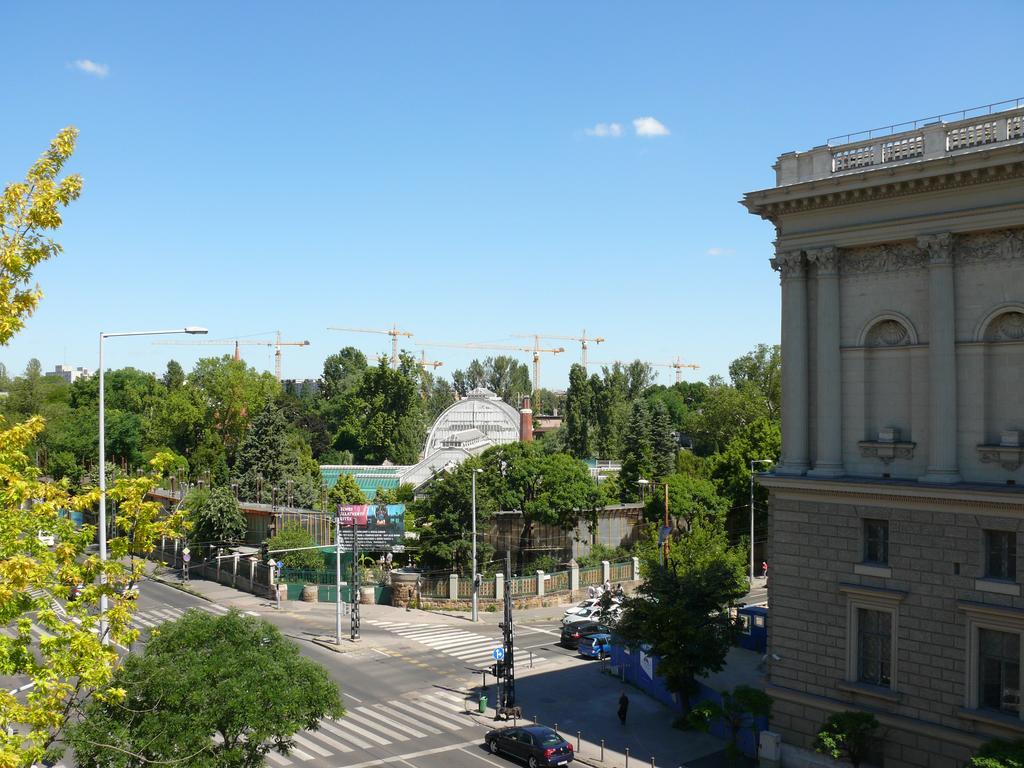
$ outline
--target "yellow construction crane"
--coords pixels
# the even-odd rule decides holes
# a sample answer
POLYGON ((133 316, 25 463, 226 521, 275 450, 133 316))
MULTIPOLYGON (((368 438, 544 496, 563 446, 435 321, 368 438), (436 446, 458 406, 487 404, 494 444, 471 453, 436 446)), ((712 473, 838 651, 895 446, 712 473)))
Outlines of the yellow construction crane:
MULTIPOLYGON (((682 382, 682 369, 686 368, 693 369, 698 369, 700 366, 696 364, 682 362, 681 358, 677 356, 672 362, 648 362, 647 364, 653 367, 667 367, 675 369, 676 384, 682 382)), ((601 365, 613 365, 617 364, 625 366, 629 363, 625 361, 617 360, 615 361, 590 361, 590 364, 601 365)))
POLYGON ((581 344, 581 360, 584 367, 588 366, 588 344, 591 342, 599 344, 607 340, 602 337, 588 337, 584 328, 580 337, 563 335, 543 334, 514 334, 514 338, 532 338, 534 341, 534 346, 539 348, 541 339, 552 340, 560 340, 579 341, 581 344))
POLYGON ((479 343, 457 343, 431 342, 415 342, 422 347, 441 347, 486 350, 499 350, 525 352, 532 353, 533 365, 533 377, 534 391, 540 391, 540 357, 541 353, 559 354, 565 351, 564 347, 552 348, 542 348, 535 344, 533 347, 514 345, 479 343))
MULTIPOLYGON (((421 359, 416 363, 425 369, 431 368, 435 369, 443 365, 442 361, 427 360, 425 350, 421 350, 421 359)), ((367 358, 377 361, 383 359, 387 359, 379 355, 371 355, 367 358)))
POLYGON ((277 331, 275 340, 239 339, 232 339, 189 341, 158 341, 153 343, 157 345, 216 345, 235 344, 234 359, 241 360, 240 345, 251 345, 271 347, 275 347, 275 374, 277 381, 281 382, 282 374, 282 357, 281 348, 285 346, 293 346, 302 347, 311 345, 308 340, 300 341, 281 341, 281 331, 277 331))
POLYGON ((398 330, 396 324, 390 329, 372 329, 345 327, 328 327, 328 330, 348 332, 355 332, 385 334, 391 336, 392 342, 392 352, 390 362, 393 368, 398 368, 399 360, 398 340, 400 336, 411 337, 415 334, 411 332, 398 330))

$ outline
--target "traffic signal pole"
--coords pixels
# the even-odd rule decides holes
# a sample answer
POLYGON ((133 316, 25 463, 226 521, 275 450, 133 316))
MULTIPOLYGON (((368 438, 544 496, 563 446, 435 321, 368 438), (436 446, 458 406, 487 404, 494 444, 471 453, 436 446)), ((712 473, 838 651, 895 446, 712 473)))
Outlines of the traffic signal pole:
POLYGON ((341 645, 342 622, 341 583, 341 512, 340 507, 336 510, 335 519, 335 545, 336 567, 336 645, 341 645))
POLYGON ((355 515, 353 517, 352 569, 353 573, 351 592, 352 605, 350 619, 350 639, 357 642, 360 638, 359 594, 360 588, 359 570, 358 559, 358 531, 355 515))

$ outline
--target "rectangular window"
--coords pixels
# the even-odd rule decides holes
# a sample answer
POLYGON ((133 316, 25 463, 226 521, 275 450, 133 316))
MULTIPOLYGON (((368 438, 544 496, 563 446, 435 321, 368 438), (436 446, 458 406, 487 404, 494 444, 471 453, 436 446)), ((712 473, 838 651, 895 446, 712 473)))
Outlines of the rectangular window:
POLYGON ((857 608, 858 681, 873 685, 891 688, 892 615, 885 611, 857 608))
POLYGON ((1017 716, 1020 712, 1020 634, 983 629, 978 629, 978 705, 982 708, 996 710, 1017 716))
POLYGON ((985 530, 985 578, 1016 581, 1016 532, 995 530, 985 530))
POLYGON ((888 564, 888 553, 889 521, 878 519, 865 519, 863 523, 864 529, 864 555, 863 559, 864 563, 888 564))

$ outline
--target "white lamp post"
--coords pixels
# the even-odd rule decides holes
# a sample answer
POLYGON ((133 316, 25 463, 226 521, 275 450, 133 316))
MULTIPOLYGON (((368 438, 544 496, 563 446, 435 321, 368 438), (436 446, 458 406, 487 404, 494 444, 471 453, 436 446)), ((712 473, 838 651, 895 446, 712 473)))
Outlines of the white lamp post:
POLYGON ((476 485, 477 475, 483 471, 478 468, 472 470, 472 575, 473 583, 472 592, 472 605, 471 618, 472 622, 478 622, 478 595, 477 572, 477 538, 476 515, 476 485))
POLYGON ((773 460, 751 460, 750 463, 750 562, 750 571, 749 578, 752 586, 754 577, 754 561, 755 563, 754 551, 754 464, 772 464, 773 460))
MULTIPOLYGON (((100 333, 99 342, 99 470, 100 497, 98 526, 99 530, 99 552, 101 561, 106 561, 107 557, 105 448, 105 417, 104 413, 105 397, 104 344, 106 338, 115 337, 178 334, 208 334, 207 328, 191 327, 168 330, 100 333)), ((107 600, 106 594, 102 594, 100 606, 100 635, 102 644, 108 643, 106 618, 107 600)), ((106 583, 106 573, 101 571, 100 580, 101 584, 106 583)))

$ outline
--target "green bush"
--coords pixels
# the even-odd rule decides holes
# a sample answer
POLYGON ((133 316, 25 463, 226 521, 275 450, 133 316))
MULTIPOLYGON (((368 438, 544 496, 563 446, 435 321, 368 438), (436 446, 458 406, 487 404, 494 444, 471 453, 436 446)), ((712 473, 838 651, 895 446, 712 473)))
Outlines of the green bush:
POLYGON ((816 750, 836 759, 846 759, 856 768, 866 759, 871 748, 875 730, 880 726, 877 720, 871 713, 846 711, 831 715, 820 728, 815 745, 816 750))
POLYGON ((598 565, 605 560, 612 562, 620 562, 630 559, 633 555, 632 549, 625 547, 609 547, 599 544, 595 544, 592 548, 589 554, 576 558, 577 562, 580 567, 588 567, 598 565))
POLYGON ((1024 739, 1018 739, 1012 742, 1000 739, 996 739, 982 746, 978 753, 971 760, 969 764, 970 768, 1024 768, 1024 739))
POLYGON ((283 561, 285 568, 293 569, 319 571, 324 570, 324 561, 322 553, 317 549, 307 549, 299 551, 284 553, 280 556, 273 554, 273 549, 288 549, 315 546, 316 543, 312 535, 296 523, 288 523, 272 538, 267 542, 273 559, 283 561))

